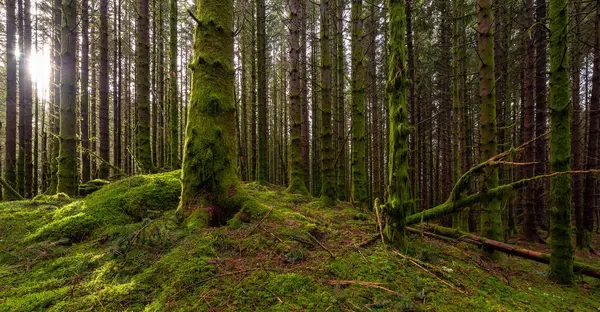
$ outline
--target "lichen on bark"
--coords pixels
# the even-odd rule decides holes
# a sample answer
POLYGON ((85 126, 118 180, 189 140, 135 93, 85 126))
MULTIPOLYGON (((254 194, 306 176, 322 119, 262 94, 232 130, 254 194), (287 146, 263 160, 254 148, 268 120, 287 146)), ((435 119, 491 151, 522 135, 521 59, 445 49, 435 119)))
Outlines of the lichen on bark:
POLYGON ((240 185, 236 170, 237 147, 234 92, 233 37, 233 0, 197 0, 196 18, 198 19, 194 35, 194 58, 190 65, 192 73, 192 86, 185 140, 182 171, 182 189, 181 200, 178 210, 179 217, 195 216, 195 220, 206 225, 216 225, 223 222, 244 206, 255 202, 246 196, 240 185))

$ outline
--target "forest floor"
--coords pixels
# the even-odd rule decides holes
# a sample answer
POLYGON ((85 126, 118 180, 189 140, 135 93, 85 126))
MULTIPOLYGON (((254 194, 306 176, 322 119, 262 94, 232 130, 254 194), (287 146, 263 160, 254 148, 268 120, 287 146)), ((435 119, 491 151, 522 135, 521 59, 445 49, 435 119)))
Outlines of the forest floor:
MULTIPOLYGON (((34 200, 0 204, 0 311, 372 311, 600 311, 600 280, 579 275, 574 286, 558 286, 547 279, 548 265, 503 255, 497 262, 485 259, 477 248, 461 242, 448 242, 411 234, 408 250, 395 250, 377 239, 376 218, 373 214, 356 211, 350 203, 340 203, 332 208, 324 208, 312 197, 286 194, 281 187, 264 187, 251 183, 243 187, 263 205, 260 211, 252 211, 245 216, 239 215, 226 225, 215 228, 203 228, 192 223, 179 224, 175 216, 180 188, 177 172, 124 179, 108 185, 82 199, 73 200, 60 196, 41 196, 34 200)), ((578 254, 586 263, 600 267, 600 258, 585 254, 578 254)))

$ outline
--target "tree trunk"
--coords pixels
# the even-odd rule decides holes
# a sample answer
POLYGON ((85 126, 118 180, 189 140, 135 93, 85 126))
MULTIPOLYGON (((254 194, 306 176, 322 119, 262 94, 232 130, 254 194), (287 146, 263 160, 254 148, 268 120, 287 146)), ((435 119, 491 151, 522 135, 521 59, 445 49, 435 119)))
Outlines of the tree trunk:
MULTIPOLYGON (((567 0, 550 0, 550 38, 550 106, 551 110, 550 119, 551 132, 550 147, 550 169, 552 173, 570 170, 571 154, 570 119, 571 111, 569 95, 569 81, 568 54, 568 11, 567 0)), ((552 177, 550 184, 550 235, 552 252, 550 262, 550 277, 557 282, 564 284, 569 284, 573 282, 573 250, 571 230, 571 198, 572 194, 571 177, 566 175, 552 177)))
MULTIPOLYGON (((170 55, 170 75, 169 79, 170 85, 169 89, 170 125, 170 161, 169 165, 172 169, 176 169, 180 167, 179 155, 178 152, 179 148, 178 141, 178 114, 179 104, 177 100, 178 92, 177 85, 178 81, 177 58, 177 23, 178 15, 177 0, 170 0, 170 29, 170 39, 169 43, 170 55)), ((245 123, 245 105, 244 107, 243 119, 245 123)), ((242 133, 245 134, 245 127, 242 133)))
POLYGON ((301 7, 300 0, 290 0, 290 48, 289 52, 290 70, 290 88, 289 92, 291 129, 290 140, 290 171, 288 192, 293 193, 307 194, 308 192, 305 183, 305 173, 303 164, 304 162, 302 152, 302 114, 301 93, 302 91, 300 77, 300 46, 299 37, 300 39, 301 7))
POLYGON ((196 14, 199 24, 195 26, 194 59, 190 65, 193 74, 191 96, 185 142, 186 150, 183 161, 182 172, 182 192, 178 215, 185 217, 194 216, 192 222, 198 222, 202 225, 215 225, 224 221, 241 207, 247 200, 236 173, 236 159, 237 152, 234 90, 235 86, 233 56, 234 43, 233 36, 233 0, 198 0, 196 14))
POLYGON ((150 86, 149 79, 150 73, 149 38, 148 23, 149 25, 148 10, 148 0, 139 0, 138 13, 136 27, 136 94, 137 112, 138 116, 136 136, 137 136, 137 158, 142 172, 154 172, 155 170, 152 160, 150 136, 150 86))
POLYGON ((267 128, 267 81, 266 58, 266 51, 267 47, 265 30, 266 16, 266 7, 265 0, 257 0, 257 32, 258 54, 257 63, 258 61, 258 86, 257 90, 258 96, 258 180, 259 184, 265 184, 267 179, 268 169, 267 157, 268 153, 267 128))
MULTIPOLYGON (((535 175, 541 175, 547 172, 546 164, 548 160, 547 151, 547 143, 546 138, 542 136, 547 132, 547 86, 547 55, 546 51, 547 47, 547 29, 541 25, 545 25, 547 15, 546 0, 536 0, 536 23, 542 23, 533 29, 536 44, 535 51, 536 58, 535 71, 536 106, 535 108, 536 114, 535 118, 536 122, 535 133, 540 139, 536 141, 535 150, 535 158, 537 163, 535 166, 535 175)), ((548 214, 546 210, 546 183, 539 183, 534 189, 536 216, 536 220, 539 226, 544 229, 548 229, 548 214)))
POLYGON ((352 0, 352 5, 351 28, 352 34, 351 43, 352 65, 352 138, 352 200, 358 207, 365 207, 367 204, 367 189, 366 160, 365 115, 365 77, 364 54, 362 12, 363 4, 363 0, 352 0))
POLYGON ((83 149, 81 153, 82 156, 81 163, 82 172, 81 177, 82 183, 87 183, 90 179, 90 157, 88 152, 89 148, 89 93, 88 89, 89 85, 89 36, 88 32, 89 28, 89 4, 88 0, 82 0, 81 23, 82 36, 81 47, 81 100, 80 108, 81 118, 81 145, 83 149))
MULTIPOLYGON (((6 51, 7 55, 6 60, 6 123, 5 134, 6 138, 5 151, 5 168, 4 176, 7 183, 13 188, 16 186, 16 174, 15 170, 16 160, 16 150, 17 102, 17 62, 15 53, 16 49, 16 31, 15 0, 6 0, 6 51)), ((3 200, 14 200, 19 199, 5 188, 3 191, 3 200)))
MULTIPOLYGON (((526 36, 526 41, 525 70, 524 77, 525 89, 523 111, 524 129, 523 138, 523 142, 527 142, 533 139, 535 135, 534 113, 535 109, 534 105, 535 77, 535 54, 534 39, 530 36, 526 36)), ((536 198, 536 190, 534 185, 525 189, 524 196, 524 214, 523 231, 526 238, 530 241, 535 241, 540 238, 537 232, 536 211, 536 205, 540 203, 536 198)), ((527 0, 526 4, 527 28, 533 27, 534 22, 534 0, 527 0)), ((524 162, 535 162, 535 145, 531 144, 526 147, 524 154, 524 162)), ((533 166, 525 166, 522 170, 524 177, 532 177, 536 174, 533 166)))
POLYGON ((337 50, 336 61, 336 65, 338 80, 336 99, 337 113, 338 150, 336 151, 339 156, 337 156, 337 192, 339 200, 344 201, 347 199, 346 167, 346 153, 348 144, 347 140, 346 115, 344 95, 345 60, 345 52, 343 33, 343 13, 345 4, 345 0, 337 0, 336 15, 336 46, 337 50))
POLYGON ((321 14, 320 46, 321 52, 321 94, 321 151, 322 185, 320 197, 324 205, 329 206, 333 205, 336 201, 334 156, 332 131, 332 121, 331 80, 332 76, 331 67, 331 51, 330 28, 331 23, 330 14, 330 4, 329 0, 321 0, 320 12, 321 14))
MULTIPOLYGON (((491 6, 492 0, 476 0, 477 22, 477 44, 479 59, 479 83, 480 109, 480 159, 482 163, 497 154, 496 123, 495 78, 494 47, 493 20, 494 22, 493 12, 491 6)), ((483 236, 496 240, 500 240, 502 236, 502 228, 500 203, 497 199, 492 199, 483 203, 484 208, 481 213, 481 231, 483 236)), ((492 189, 498 186, 498 170, 494 167, 489 167, 485 172, 482 186, 484 190, 492 189)))
MULTIPOLYGON (((99 76, 99 121, 100 157, 106 161, 110 161, 109 122, 109 106, 108 91, 109 87, 108 76, 108 0, 100 0, 100 53, 99 76)), ((108 178, 109 174, 109 167, 104 162, 100 162, 99 175, 98 173, 99 178, 108 178)))
POLYGON ((408 120, 406 58, 405 50, 406 40, 406 20, 404 3, 400 0, 389 0, 390 18, 390 36, 389 47, 390 53, 388 81, 387 85, 390 127, 389 132, 389 158, 388 162, 389 182, 386 214, 390 217, 384 229, 387 238, 400 248, 404 249, 406 245, 406 223, 405 218, 412 204, 408 168, 409 147, 408 142, 410 131, 408 120))
POLYGON ((300 0, 300 17, 300 40, 299 44, 300 48, 300 72, 301 94, 301 139, 302 159, 302 163, 304 174, 304 182, 307 189, 310 184, 310 163, 309 150, 310 152, 309 143, 309 125, 308 92, 307 65, 307 13, 306 0, 300 0))
MULTIPOLYGON (((593 57, 592 92, 589 109, 588 146, 586 161, 586 169, 591 169, 598 168, 600 154, 598 149, 600 134, 600 0, 596 0, 596 7, 595 32, 595 43, 593 57)), ((580 247, 584 249, 592 249, 592 235, 594 223, 595 193, 595 180, 593 176, 589 175, 585 177, 584 200, 584 207, 582 212, 583 224, 581 235, 580 247)))
POLYGON ((58 183, 57 190, 71 196, 78 195, 78 184, 79 178, 77 164, 77 142, 76 91, 76 62, 77 48, 76 44, 77 32, 77 13, 76 0, 62 0, 61 58, 60 109, 60 147, 58 163, 58 183))

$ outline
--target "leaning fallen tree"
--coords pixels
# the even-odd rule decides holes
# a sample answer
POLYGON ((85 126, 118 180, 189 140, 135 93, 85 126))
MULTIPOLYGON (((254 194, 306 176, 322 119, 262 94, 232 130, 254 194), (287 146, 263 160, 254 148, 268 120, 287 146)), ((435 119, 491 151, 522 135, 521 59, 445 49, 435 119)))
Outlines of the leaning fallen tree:
MULTIPOLYGON (((526 249, 509 244, 493 240, 487 238, 453 229, 431 224, 424 224, 421 229, 406 228, 410 232, 421 233, 435 237, 438 236, 450 238, 483 247, 489 248, 508 254, 546 264, 550 264, 550 255, 548 254, 526 249)), ((596 268, 576 260, 574 263, 573 272, 600 279, 600 268, 596 268)))

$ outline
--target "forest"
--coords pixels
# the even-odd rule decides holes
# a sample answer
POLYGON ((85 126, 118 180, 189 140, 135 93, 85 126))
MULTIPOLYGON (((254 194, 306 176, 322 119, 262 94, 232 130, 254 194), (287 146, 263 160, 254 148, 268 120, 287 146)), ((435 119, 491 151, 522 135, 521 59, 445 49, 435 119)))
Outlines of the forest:
POLYGON ((0 0, 0 185, 0 311, 599 311, 600 306, 600 0, 0 0))

